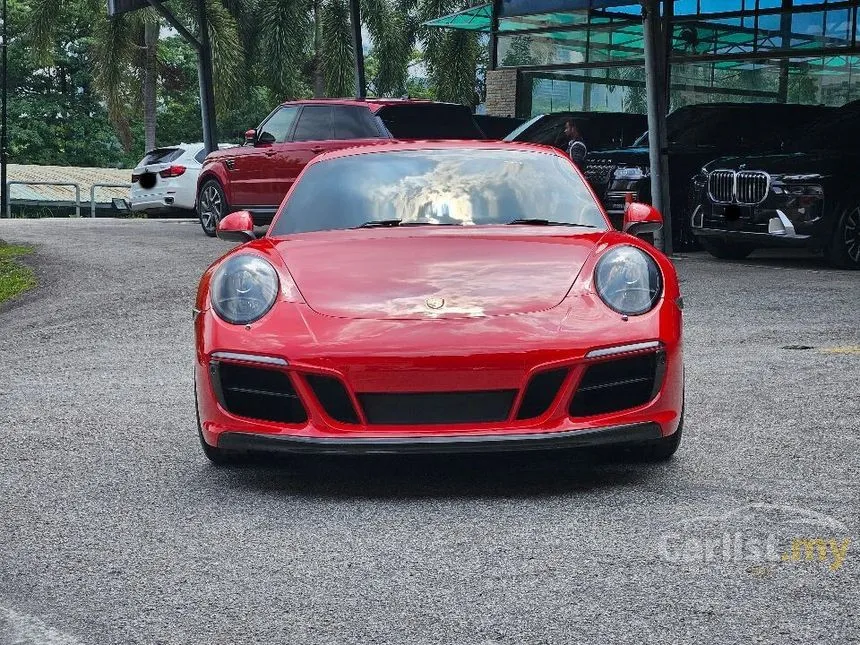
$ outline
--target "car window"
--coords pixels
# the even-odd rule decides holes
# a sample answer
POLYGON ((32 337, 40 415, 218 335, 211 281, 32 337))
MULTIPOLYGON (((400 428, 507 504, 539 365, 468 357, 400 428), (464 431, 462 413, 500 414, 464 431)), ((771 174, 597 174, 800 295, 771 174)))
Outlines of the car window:
POLYGON ((206 149, 202 148, 194 157, 197 162, 201 164, 202 164, 207 154, 206 149))
POLYGON ((333 111, 333 139, 377 138, 381 136, 372 114, 367 108, 351 106, 334 106, 333 111))
POLYGON ((485 135, 476 124, 468 107, 460 105, 431 103, 422 104, 389 105, 380 109, 379 114, 389 132, 397 139, 484 139, 485 135))
POLYGON ((262 143, 281 143, 287 140, 299 109, 297 106, 287 106, 281 108, 276 112, 263 124, 259 130, 257 140, 262 143))
POLYGON ((358 154, 319 162, 308 167, 294 187, 271 231, 271 235, 285 235, 315 231, 352 228, 380 220, 401 220, 401 224, 421 224, 484 225, 505 224, 517 219, 542 219, 606 229, 607 224, 597 203, 569 161, 557 154, 531 151, 468 148, 389 151, 358 154))
POLYGON ((156 164, 169 163, 177 159, 183 154, 184 150, 181 148, 169 147, 171 148, 163 148, 155 149, 147 153, 138 165, 143 166, 156 164))
POLYGON ((330 106, 305 106, 299 118, 294 135, 294 141, 328 140, 332 138, 332 110, 330 106))

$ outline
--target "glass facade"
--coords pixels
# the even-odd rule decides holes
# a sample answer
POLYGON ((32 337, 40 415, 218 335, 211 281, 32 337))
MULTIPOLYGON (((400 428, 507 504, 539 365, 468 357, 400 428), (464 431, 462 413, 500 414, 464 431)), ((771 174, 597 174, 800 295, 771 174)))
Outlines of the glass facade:
MULTIPOLYGON (((673 14, 665 19, 672 32, 667 41, 670 74, 669 103, 671 108, 694 103, 723 101, 789 102, 838 105, 860 97, 860 62, 858 0, 678 0, 663 8, 673 14)), ((573 5, 584 6, 584 0, 502 0, 496 33, 498 67, 519 69, 518 117, 560 110, 593 110, 645 112, 644 48, 640 4, 612 6, 614 0, 589 0, 590 9, 563 10, 573 5)), ((490 3, 463 12, 470 27, 491 31, 490 3)))

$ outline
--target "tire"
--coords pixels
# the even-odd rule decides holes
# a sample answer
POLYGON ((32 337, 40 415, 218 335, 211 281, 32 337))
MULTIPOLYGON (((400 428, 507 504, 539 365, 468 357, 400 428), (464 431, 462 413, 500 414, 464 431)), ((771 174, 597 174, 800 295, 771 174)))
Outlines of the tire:
POLYGON ((860 269, 860 204, 844 209, 840 216, 827 252, 827 260, 833 267, 848 269, 860 269))
POLYGON ((203 452, 207 459, 213 464, 220 467, 224 467, 240 465, 245 461, 243 454, 225 450, 208 444, 205 440, 202 432, 202 428, 200 420, 199 409, 195 383, 195 408, 197 424, 198 437, 203 452))
POLYGON ((197 198, 197 215, 204 233, 210 237, 216 237, 217 225, 224 216, 229 213, 229 207, 223 189, 218 181, 214 179, 208 179, 201 186, 197 198))
POLYGON ((720 239, 700 238, 700 242, 703 248, 714 257, 725 260, 742 260, 749 256, 755 249, 755 247, 743 244, 732 244, 720 239))

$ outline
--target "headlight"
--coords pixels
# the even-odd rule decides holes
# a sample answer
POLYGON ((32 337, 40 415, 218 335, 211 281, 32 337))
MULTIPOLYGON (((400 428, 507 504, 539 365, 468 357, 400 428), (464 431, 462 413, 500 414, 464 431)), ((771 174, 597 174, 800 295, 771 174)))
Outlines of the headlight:
POLYGON ((637 181, 649 177, 649 168, 644 168, 636 166, 630 167, 621 167, 616 169, 613 174, 614 179, 624 179, 633 181, 637 181))
POLYGON ((259 319, 268 312, 276 300, 279 288, 278 275, 270 263, 260 257, 248 254, 238 254, 225 261, 216 271, 210 285, 210 295, 213 308, 219 317, 232 324, 247 324, 259 319))
POLYGON ((597 293, 607 306, 620 313, 630 315, 638 315, 648 312, 654 307, 662 292, 662 278, 659 268, 651 256, 636 247, 626 245, 617 247, 604 254, 597 264, 594 277, 597 293))

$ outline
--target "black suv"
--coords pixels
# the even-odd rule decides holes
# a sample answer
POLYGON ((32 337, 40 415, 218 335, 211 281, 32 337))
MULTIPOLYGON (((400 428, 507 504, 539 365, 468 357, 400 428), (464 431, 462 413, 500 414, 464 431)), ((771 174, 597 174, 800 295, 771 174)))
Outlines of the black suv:
MULTIPOLYGON (((743 104, 715 103, 680 107, 668 115, 667 124, 671 213, 673 217, 673 240, 676 249, 694 247, 689 227, 689 181, 710 160, 728 154, 760 153, 780 149, 786 133, 801 125, 811 123, 833 108, 803 105, 747 103, 743 104)), ((620 226, 623 216, 626 196, 630 193, 634 201, 651 202, 648 138, 646 131, 632 146, 612 150, 590 151, 587 158, 585 173, 615 225, 620 226)))
POLYGON ((706 250, 719 258, 741 259, 759 247, 804 247, 823 252, 833 266, 860 269, 860 185, 857 181, 857 169, 860 162, 860 101, 854 101, 824 117, 809 128, 800 130, 785 146, 781 154, 724 157, 707 164, 693 180, 692 189, 697 197, 691 220, 692 230, 706 250))

